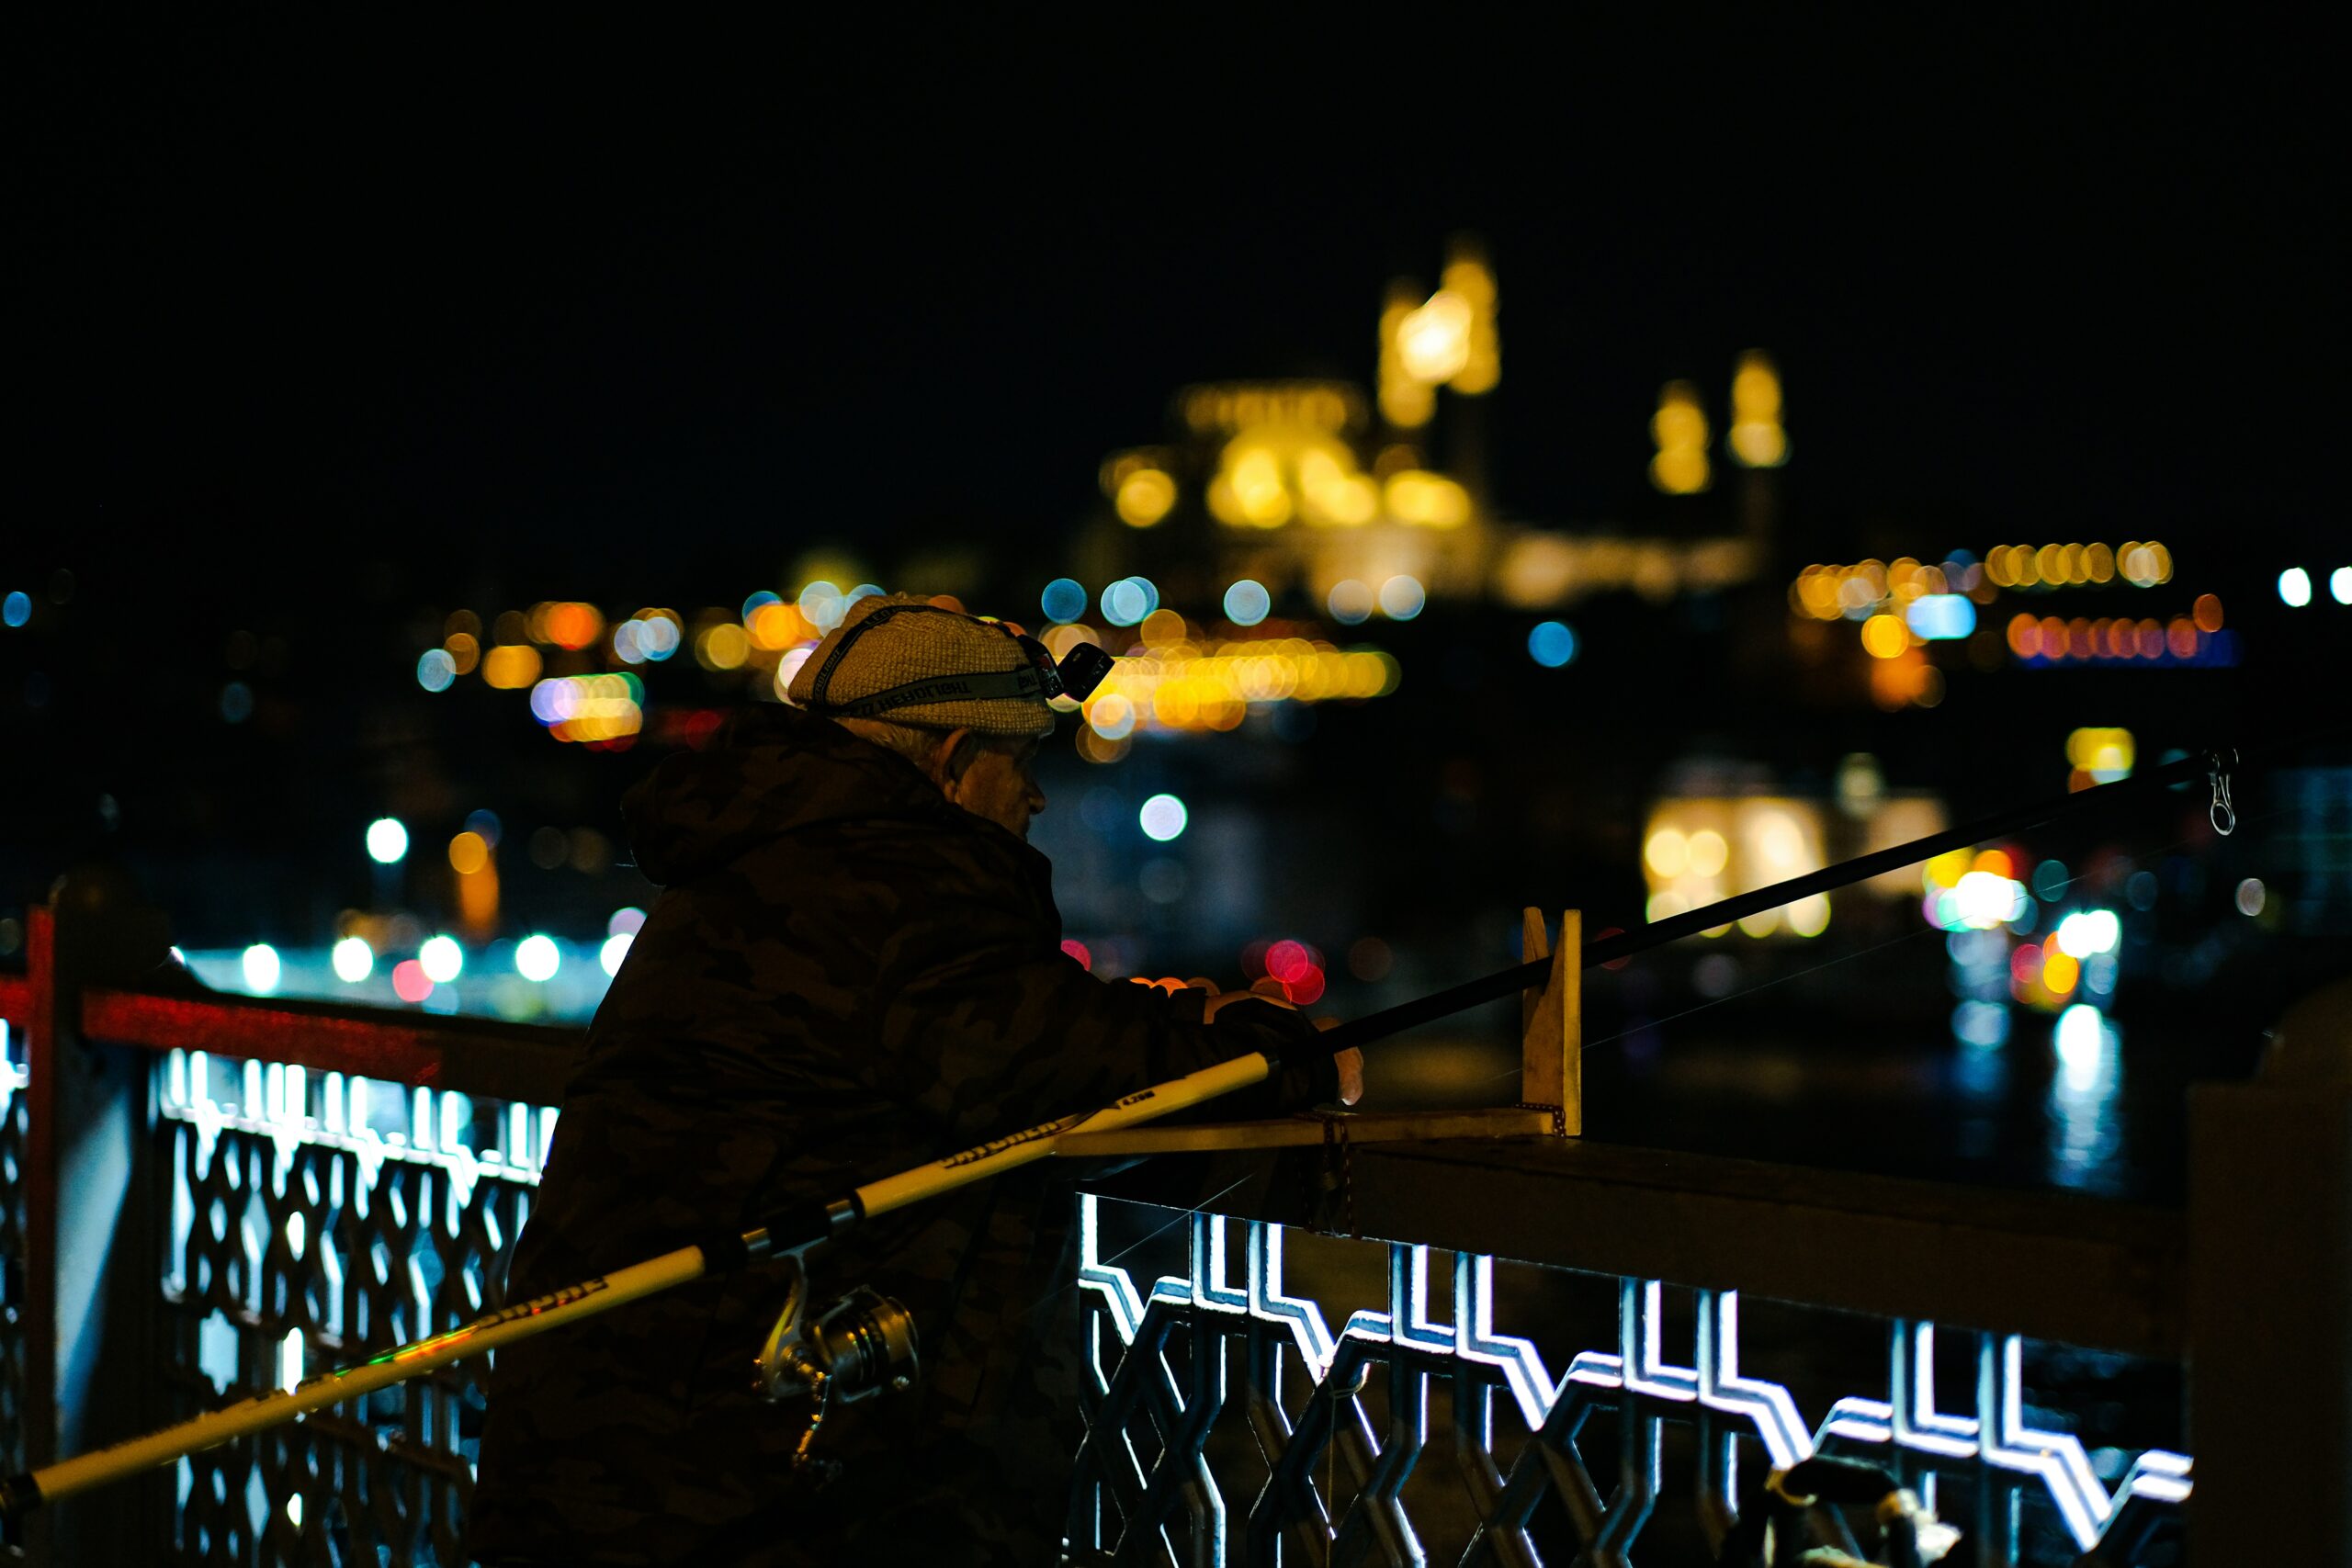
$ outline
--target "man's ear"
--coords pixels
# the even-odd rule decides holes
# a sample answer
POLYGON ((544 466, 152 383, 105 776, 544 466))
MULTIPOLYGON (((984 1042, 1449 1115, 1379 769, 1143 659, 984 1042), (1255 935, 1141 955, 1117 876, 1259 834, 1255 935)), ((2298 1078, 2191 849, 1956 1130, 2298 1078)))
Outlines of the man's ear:
POLYGON ((952 788, 957 780, 955 760, 971 733, 968 728, 959 728, 945 733, 931 754, 927 770, 935 784, 944 790, 952 788))

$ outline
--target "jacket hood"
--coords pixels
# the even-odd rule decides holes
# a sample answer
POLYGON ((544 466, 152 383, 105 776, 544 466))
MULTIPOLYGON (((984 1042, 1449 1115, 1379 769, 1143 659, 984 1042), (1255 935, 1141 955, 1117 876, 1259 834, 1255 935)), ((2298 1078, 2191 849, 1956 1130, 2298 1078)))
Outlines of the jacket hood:
POLYGON ((763 705, 739 711, 704 750, 674 753, 625 795, 623 807, 639 870, 650 880, 664 886, 697 878, 779 837, 829 822, 903 818, 939 821, 942 811, 967 816, 944 798, 911 763, 825 719, 788 706, 763 705))

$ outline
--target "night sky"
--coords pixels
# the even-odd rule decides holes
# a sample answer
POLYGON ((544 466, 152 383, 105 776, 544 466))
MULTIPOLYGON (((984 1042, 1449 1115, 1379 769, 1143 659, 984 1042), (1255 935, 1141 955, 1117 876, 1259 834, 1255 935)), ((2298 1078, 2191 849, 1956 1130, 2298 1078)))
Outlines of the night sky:
POLYGON ((455 603, 471 591, 723 602, 779 577, 801 547, 837 538, 872 549, 962 536, 1044 566, 1089 507, 1102 455, 1162 434, 1168 394, 1194 378, 1311 373, 1369 378, 1381 288, 1398 272, 1432 283, 1450 231, 1482 233, 1500 277, 1505 378, 1493 410, 1497 499, 1509 515, 1566 525, 1645 516, 1646 420, 1664 379, 1690 376, 1718 403, 1739 349, 1770 349, 1788 382, 1792 527, 1831 558, 2044 537, 2316 541, 2335 536, 2346 369, 2340 191, 2315 55, 2291 39, 2129 28, 1919 36, 1664 23, 1642 34, 1329 17, 1277 37, 1191 12, 1149 25, 1090 17, 1075 30, 912 17, 860 31, 645 36, 613 30, 323 32, 241 19, 235 32, 70 21, 24 52, 28 134, 16 145, 11 290, 18 397, 7 567, 239 602, 372 585, 406 604, 455 603))

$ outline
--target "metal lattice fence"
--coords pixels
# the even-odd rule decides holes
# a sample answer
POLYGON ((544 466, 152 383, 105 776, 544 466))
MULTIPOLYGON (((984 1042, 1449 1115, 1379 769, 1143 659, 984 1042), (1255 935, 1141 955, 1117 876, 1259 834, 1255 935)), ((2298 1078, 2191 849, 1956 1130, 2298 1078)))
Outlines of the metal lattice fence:
MULTIPOLYGON (((173 1051, 157 1065, 157 1136, 167 1145, 172 1203, 164 1275, 164 1370, 185 1416, 228 1398, 280 1386, 383 1348, 443 1331, 479 1314, 496 1290, 505 1253, 524 1224, 557 1114, 554 1111, 277 1064, 173 1051)), ((180 1461, 175 1551, 179 1562, 245 1565, 384 1563, 394 1568, 458 1563, 488 1368, 468 1360, 263 1435, 180 1461)))
MULTIPOLYGON (((1871 1459, 1958 1516, 1981 1563, 2072 1559, 2085 1551, 2111 1565, 2172 1561, 2190 1461, 2166 1447, 2087 1449, 2058 1412, 2029 1401, 2026 1341, 2009 1335, 1946 1336, 1928 1323, 1869 1323, 1877 1385, 1822 1401, 1809 1425, 1796 1389, 1743 1368, 1739 1295, 1508 1264, 1514 1271, 1570 1279, 1597 1304, 1602 1348, 1575 1349, 1555 1376, 1536 1342, 1498 1325, 1496 1260, 1407 1244, 1315 1242, 1357 1252, 1334 1280, 1380 1269, 1385 1295, 1346 1314, 1336 1335, 1316 1292, 1293 1282, 1281 1225, 1118 1203, 1092 1194, 1082 1198, 1080 1284, 1089 1294, 1090 1432, 1077 1466, 1069 1538, 1083 1561, 1131 1562, 1535 1563, 1581 1553, 1594 1563, 1626 1563, 1678 1489, 1692 1506, 1663 1560, 1682 1561, 1720 1540, 1748 1481, 1820 1452, 1871 1459), (1155 1242, 1180 1249, 1182 1269, 1136 1288, 1155 1242), (1939 1404, 1936 1373, 1958 1359, 1973 1387, 1939 1404)), ((1823 1543, 1860 1550, 1843 1520, 1823 1513, 1823 1543)))

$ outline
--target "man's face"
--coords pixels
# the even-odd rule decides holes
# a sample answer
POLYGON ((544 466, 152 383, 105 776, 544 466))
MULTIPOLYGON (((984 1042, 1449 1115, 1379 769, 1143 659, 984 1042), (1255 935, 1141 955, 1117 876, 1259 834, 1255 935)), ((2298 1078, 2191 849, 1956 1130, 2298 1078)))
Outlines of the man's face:
POLYGON ((1040 741, 1032 739, 987 740, 977 751, 960 777, 942 784, 948 798, 958 806, 1025 839, 1032 817, 1045 809, 1046 798, 1033 773, 1040 741))

